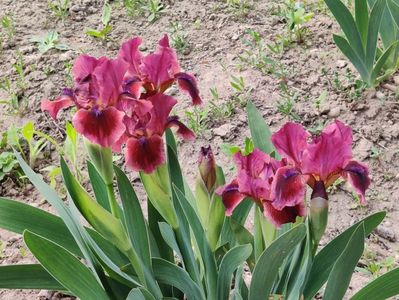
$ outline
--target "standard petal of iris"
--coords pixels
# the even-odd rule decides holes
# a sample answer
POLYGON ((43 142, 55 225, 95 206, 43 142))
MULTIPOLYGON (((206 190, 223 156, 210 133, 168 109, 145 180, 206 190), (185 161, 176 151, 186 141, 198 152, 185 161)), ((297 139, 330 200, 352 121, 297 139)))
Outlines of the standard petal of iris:
POLYGON ((155 133, 159 135, 162 135, 166 128, 168 122, 168 118, 171 111, 173 107, 177 102, 174 98, 166 95, 158 93, 146 99, 151 102, 154 108, 150 112, 151 118, 148 124, 146 129, 152 133, 155 133))
POLYGON ((303 160, 303 172, 309 174, 315 174, 319 175, 321 180, 326 181, 330 175, 339 173, 347 162, 352 159, 352 130, 341 122, 337 121, 325 128, 321 135, 315 138, 311 144, 309 144, 308 149, 304 155, 303 160))
POLYGON ((141 63, 142 56, 139 50, 139 46, 140 46, 142 42, 141 38, 138 37, 131 39, 123 43, 120 49, 117 57, 125 61, 129 64, 129 75, 131 76, 136 75, 134 76, 139 76, 140 72, 139 68, 141 63))
POLYGON ((295 206, 303 202, 306 190, 306 186, 307 176, 303 175, 297 168, 289 166, 285 166, 278 169, 273 180, 271 190, 271 199, 273 199, 272 205, 279 211, 288 206, 295 206))
POLYGON ((362 204, 366 204, 365 197, 365 193, 369 186, 371 182, 367 166, 356 161, 349 161, 346 165, 343 170, 342 175, 345 179, 349 181, 351 185, 355 188, 356 191, 360 196, 362 204))
POLYGON ((127 63, 120 59, 108 59, 105 61, 93 71, 93 75, 95 76, 98 86, 99 93, 97 98, 101 100, 101 105, 104 106, 115 105, 119 98, 119 96, 122 92, 122 82, 128 67, 127 63))
POLYGON ((307 140, 310 134, 304 129, 302 125, 291 122, 288 122, 278 131, 272 135, 272 141, 277 150, 282 156, 287 158, 299 165, 301 163, 302 157, 304 151, 307 147, 307 140))
POLYGON ((126 165, 133 170, 138 171, 143 171, 146 173, 152 173, 158 166, 162 165, 165 161, 165 155, 164 146, 162 138, 158 135, 154 135, 150 137, 130 138, 127 140, 125 153, 126 165))
POLYGON ((73 105, 74 103, 73 99, 70 97, 66 95, 62 95, 56 99, 52 101, 48 100, 42 100, 41 105, 41 110, 44 111, 48 111, 48 112, 53 119, 56 119, 59 111, 63 109, 67 108, 73 105))
POLYGON ((96 67, 103 63, 103 62, 108 59, 106 57, 102 57, 98 59, 94 57, 87 55, 83 54, 85 55, 80 55, 75 61, 72 71, 75 82, 79 84, 88 80, 92 74, 96 67))
POLYGON ((305 214, 305 207, 303 202, 295 206, 289 207, 285 207, 281 210, 279 210, 275 209, 271 202, 267 201, 264 201, 263 204, 264 210, 264 214, 268 220, 269 220, 273 223, 272 224, 279 228, 284 224, 289 223, 293 223, 295 222, 297 217, 300 216, 304 216, 305 214))
POLYGON ((148 81, 153 82, 154 88, 162 92, 166 90, 174 81, 174 74, 179 72, 179 67, 175 51, 169 47, 169 43, 167 41, 167 36, 165 36, 159 43, 157 51, 144 57, 142 60, 142 64, 140 70, 146 79, 148 81))
POLYGON ((232 215, 233 212, 236 207, 245 199, 245 195, 241 194, 239 191, 238 183, 237 180, 233 180, 231 183, 224 186, 219 187, 216 191, 216 194, 220 195, 222 198, 223 203, 226 209, 226 215, 228 216, 232 215))
POLYGON ((195 137, 195 133, 191 130, 179 120, 178 116, 170 116, 168 119, 167 126, 168 128, 173 127, 177 127, 177 134, 186 140, 194 140, 196 136, 195 137))
POLYGON ((83 135, 92 142, 100 145, 104 147, 111 147, 124 133, 126 128, 123 122, 124 113, 112 107, 110 107, 100 111, 80 109, 74 116, 73 120, 73 124, 77 131, 78 132, 83 135))
POLYGON ((177 79, 179 87, 182 91, 190 96, 194 105, 198 105, 202 103, 202 101, 199 95, 199 91, 195 77, 190 74, 181 72, 180 72, 176 74, 175 75, 176 80, 177 79))

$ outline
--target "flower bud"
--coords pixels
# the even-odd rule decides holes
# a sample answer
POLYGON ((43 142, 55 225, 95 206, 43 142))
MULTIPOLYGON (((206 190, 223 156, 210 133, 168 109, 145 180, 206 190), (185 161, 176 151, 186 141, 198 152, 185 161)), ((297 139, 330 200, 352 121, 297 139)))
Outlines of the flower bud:
POLYGON ((216 166, 214 156, 210 145, 207 147, 201 147, 201 149, 199 157, 199 169, 200 175, 209 193, 212 191, 215 185, 216 181, 216 166))
POLYGON ((314 243, 315 250, 317 248, 318 244, 322 237, 325 231, 327 225, 328 219, 328 200, 323 181, 316 181, 313 188, 313 192, 311 197, 310 210, 310 219, 312 236, 314 243))
POLYGON ((101 147, 100 145, 92 143, 85 138, 85 145, 89 156, 91 161, 97 170, 100 174, 106 185, 112 184, 114 175, 113 166, 112 153, 111 148, 107 147, 101 147))

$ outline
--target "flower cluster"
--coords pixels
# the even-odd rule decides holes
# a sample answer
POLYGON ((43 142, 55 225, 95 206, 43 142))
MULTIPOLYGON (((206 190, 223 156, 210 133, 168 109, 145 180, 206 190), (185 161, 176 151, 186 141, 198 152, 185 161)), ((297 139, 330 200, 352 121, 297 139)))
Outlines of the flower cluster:
POLYGON ((165 35, 159 42, 155 52, 144 56, 139 49, 141 38, 134 38, 124 43, 121 48, 116 59, 110 59, 106 57, 96 58, 86 55, 82 55, 78 57, 72 69, 74 81, 74 89, 64 89, 61 95, 53 101, 42 100, 42 110, 47 111, 55 120, 60 110, 72 106, 76 106, 77 111, 73 118, 73 124, 77 131, 90 141, 103 147, 112 147, 113 151, 120 152, 125 144, 125 157, 127 166, 134 170, 150 173, 165 161, 164 146, 162 136, 166 129, 172 127, 177 127, 177 133, 187 140, 195 137, 193 132, 180 122, 178 116, 170 116, 171 111, 177 101, 164 92, 176 82, 182 91, 190 96, 194 105, 200 104, 201 100, 195 78, 190 74, 181 72, 175 51, 169 45, 168 37, 165 35))
POLYGON ((272 137, 272 141, 277 151, 283 159, 278 161, 257 149, 245 157, 240 153, 235 154, 234 159, 238 169, 238 175, 232 182, 218 189, 217 193, 221 195, 226 209, 226 213, 230 215, 236 206, 246 197, 250 197, 263 208, 265 216, 276 226, 295 221, 296 217, 305 215, 305 204, 304 199, 307 184, 313 189, 313 197, 320 196, 327 198, 325 189, 334 183, 339 177, 343 177, 353 186, 360 196, 362 203, 365 203, 365 192, 370 184, 367 166, 353 160, 351 147, 352 143, 352 130, 338 120, 325 128, 319 136, 313 137, 300 125, 292 122, 287 123, 277 132, 272 137))

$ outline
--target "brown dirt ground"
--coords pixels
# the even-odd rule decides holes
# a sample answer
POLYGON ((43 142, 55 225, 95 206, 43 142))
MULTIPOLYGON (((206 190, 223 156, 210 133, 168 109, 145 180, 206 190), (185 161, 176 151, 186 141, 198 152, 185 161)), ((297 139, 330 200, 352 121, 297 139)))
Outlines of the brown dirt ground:
MULTIPOLYGON (((25 72, 28 88, 24 93, 28 100, 28 112, 21 117, 0 115, 0 131, 6 130, 10 124, 22 125, 28 120, 33 120, 39 129, 62 141, 64 135, 63 126, 55 123, 40 111, 40 99, 55 97, 66 83, 65 63, 71 61, 83 52, 96 56, 105 55, 114 56, 121 42, 133 36, 143 36, 144 48, 153 49, 163 32, 167 32, 172 21, 179 21, 186 31, 189 48, 179 55, 183 69, 196 73, 201 91, 206 106, 211 98, 210 88, 216 87, 219 93, 219 105, 232 101, 237 94, 229 84, 231 76, 242 76, 249 91, 240 97, 244 99, 251 99, 263 114, 273 132, 289 119, 277 109, 277 103, 280 99, 279 86, 280 79, 272 74, 265 74, 240 62, 238 57, 247 48, 242 41, 248 29, 258 31, 268 44, 286 33, 286 25, 281 18, 273 14, 279 1, 253 1, 253 7, 246 16, 237 16, 226 6, 226 1, 186 0, 164 2, 166 7, 159 20, 150 25, 144 16, 130 17, 119 3, 113 2, 111 41, 103 43, 85 35, 85 27, 97 27, 100 23, 100 17, 103 1, 87 0, 73 0, 69 16, 63 23, 54 18, 45 0, 22 1, 0 0, 0 15, 11 14, 16 22, 16 34, 13 40, 3 40, 3 48, 0 54, 0 74, 15 80, 16 75, 12 67, 18 50, 22 53, 25 61, 25 72), (56 30, 60 35, 60 41, 72 49, 65 52, 52 50, 42 55, 31 41, 31 37, 45 34, 48 30, 56 30)), ((388 81, 376 90, 366 90, 355 100, 349 94, 354 91, 353 84, 345 78, 348 69, 356 73, 337 49, 332 40, 332 33, 340 30, 323 5, 319 2, 307 4, 315 14, 307 26, 309 30, 304 43, 287 46, 281 55, 270 55, 276 60, 280 60, 287 72, 286 80, 290 89, 299 93, 293 108, 299 121, 308 128, 315 128, 321 122, 329 122, 336 117, 354 128, 354 157, 369 164, 373 182, 367 194, 368 207, 357 205, 347 185, 341 185, 331 194, 329 224, 325 242, 359 219, 373 212, 387 210, 387 217, 376 233, 371 234, 367 242, 367 248, 376 256, 375 260, 381 262, 388 257, 393 257, 395 266, 399 264, 399 214, 397 204, 399 197, 399 105, 394 92, 399 80, 388 81), (315 101, 325 91, 328 95, 318 110, 315 105, 315 101), (334 72, 342 82, 342 90, 337 90, 334 72)), ((191 182, 196 175, 196 159, 200 146, 211 144, 219 164, 225 168, 229 180, 232 176, 231 161, 221 150, 221 144, 226 143, 241 145, 249 131, 244 110, 236 105, 233 117, 207 120, 206 129, 200 134, 195 142, 180 144, 180 154, 191 182)), ((24 251, 24 245, 20 236, 0 230, 0 240, 6 247, 0 254, 0 264, 32 262, 32 256, 24 251)), ((36 193, 30 184, 20 187, 9 178, 1 183, 0 192, 1 197, 13 198, 50 211, 48 204, 36 193)), ((62 295, 36 291, 18 291, 0 290, 0 299, 59 299, 62 295)), ((352 280, 351 288, 355 291, 373 278, 369 275, 356 272, 352 280)), ((37 170, 47 165, 58 163, 57 154, 48 148, 47 155, 40 160, 37 170)), ((181 97, 177 111, 184 117, 184 110, 192 111, 188 100, 181 97)), ((67 112, 63 115, 69 119, 71 114, 67 112)), ((0 92, 0 99, 7 96, 0 92)))

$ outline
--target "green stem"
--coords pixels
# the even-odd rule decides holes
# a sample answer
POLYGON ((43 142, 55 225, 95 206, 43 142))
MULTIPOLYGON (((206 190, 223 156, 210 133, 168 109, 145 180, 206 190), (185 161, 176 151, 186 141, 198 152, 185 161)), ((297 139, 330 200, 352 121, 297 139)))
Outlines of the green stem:
POLYGON ((107 194, 111 210, 112 214, 117 218, 120 219, 120 209, 116 199, 114 191, 113 184, 112 183, 106 185, 107 189, 107 194))
POLYGON ((39 131, 34 130, 34 134, 39 135, 37 136, 41 137, 45 139, 55 146, 58 153, 62 155, 63 155, 64 151, 63 150, 59 145, 56 140, 55 140, 46 134, 43 133, 39 131))

